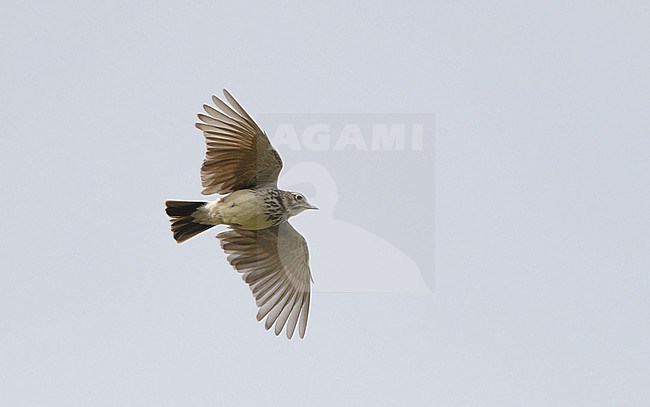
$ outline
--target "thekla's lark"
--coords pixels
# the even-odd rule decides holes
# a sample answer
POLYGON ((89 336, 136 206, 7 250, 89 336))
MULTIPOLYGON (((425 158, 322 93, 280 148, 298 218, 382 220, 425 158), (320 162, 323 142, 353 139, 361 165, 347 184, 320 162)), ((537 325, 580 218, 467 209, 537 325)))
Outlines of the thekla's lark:
POLYGON ((201 168, 202 195, 218 194, 227 195, 211 202, 182 201, 166 200, 166 213, 171 217, 173 237, 179 244, 216 225, 226 225, 230 228, 217 235, 231 265, 242 274, 243 279, 250 287, 259 309, 257 320, 265 319, 266 330, 273 326, 277 336, 284 329, 288 338, 292 337, 297 325, 301 339, 305 335, 309 311, 311 278, 308 248, 305 240, 287 220, 307 209, 316 209, 302 194, 278 189, 277 182, 283 162, 267 136, 228 91, 223 91, 229 105, 216 96, 211 97, 217 109, 207 104, 203 106, 207 114, 199 114, 196 127, 202 131, 207 145, 206 157, 201 168))

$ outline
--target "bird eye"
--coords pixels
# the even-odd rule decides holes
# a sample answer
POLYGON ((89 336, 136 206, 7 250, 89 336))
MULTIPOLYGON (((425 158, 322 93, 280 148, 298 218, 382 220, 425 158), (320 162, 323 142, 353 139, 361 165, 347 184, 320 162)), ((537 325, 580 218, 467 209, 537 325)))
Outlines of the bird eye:
POLYGON ((304 198, 300 195, 296 195, 295 198, 297 201, 302 201, 303 199, 304 198))

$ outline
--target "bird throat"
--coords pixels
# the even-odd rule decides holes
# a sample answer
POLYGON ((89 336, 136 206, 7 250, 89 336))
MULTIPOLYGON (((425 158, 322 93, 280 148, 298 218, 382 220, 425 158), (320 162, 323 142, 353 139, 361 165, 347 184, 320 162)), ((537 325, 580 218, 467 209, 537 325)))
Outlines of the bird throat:
POLYGON ((266 217, 268 222, 270 222, 275 226, 285 221, 289 218, 289 214, 287 210, 287 206, 284 200, 284 196, 283 191, 276 189, 269 189, 262 192, 265 209, 264 210, 264 214, 266 217))

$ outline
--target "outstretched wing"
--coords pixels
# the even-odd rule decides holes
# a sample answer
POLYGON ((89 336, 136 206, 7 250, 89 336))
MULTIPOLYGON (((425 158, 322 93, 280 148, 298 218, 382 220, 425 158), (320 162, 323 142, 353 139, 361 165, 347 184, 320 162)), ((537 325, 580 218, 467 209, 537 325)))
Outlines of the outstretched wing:
POLYGON ((238 272, 243 273, 243 280, 249 284, 259 310, 257 317, 258 322, 266 317, 265 326, 267 330, 275 323, 275 334, 279 335, 286 325, 285 333, 290 340, 299 322, 299 334, 302 339, 305 335, 309 311, 311 276, 308 249, 305 239, 286 221, 280 225, 257 231, 234 229, 222 232, 217 237, 221 242, 221 246, 228 255, 228 261, 238 272))
POLYGON ((201 169, 201 177, 204 195, 217 193, 226 194, 240 189, 257 188, 267 186, 277 187, 277 181, 279 173, 282 168, 282 161, 278 153, 272 146, 268 138, 251 117, 231 95, 228 91, 224 89, 224 94, 230 106, 216 96, 212 96, 212 100, 218 109, 206 104, 203 106, 207 114, 197 114, 200 122, 196 123, 196 127, 204 132, 207 148, 206 156, 201 169))

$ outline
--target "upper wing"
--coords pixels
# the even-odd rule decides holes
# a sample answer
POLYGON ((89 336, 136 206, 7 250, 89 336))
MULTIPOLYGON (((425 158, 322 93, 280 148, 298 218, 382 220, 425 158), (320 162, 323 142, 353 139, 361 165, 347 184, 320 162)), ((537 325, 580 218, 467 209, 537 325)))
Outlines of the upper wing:
POLYGON ((196 123, 196 127, 202 130, 206 139, 207 149, 206 156, 201 169, 201 177, 204 195, 217 193, 226 194, 241 189, 269 186, 277 187, 277 181, 279 173, 282 168, 282 161, 276 150, 272 147, 268 138, 255 122, 234 98, 224 88, 224 94, 231 106, 215 96, 211 96, 213 101, 220 111, 207 104, 203 106, 207 114, 197 114, 200 122, 196 123))
POLYGON ((224 231, 217 236, 221 242, 221 246, 228 255, 228 261, 238 272, 243 273, 243 279, 249 284, 259 310, 257 317, 258 321, 266 317, 265 328, 269 329, 275 323, 275 334, 279 335, 286 323, 286 336, 291 339, 299 320, 299 334, 302 339, 305 335, 309 311, 311 276, 308 249, 304 238, 286 221, 279 226, 257 231, 235 229, 224 231))

